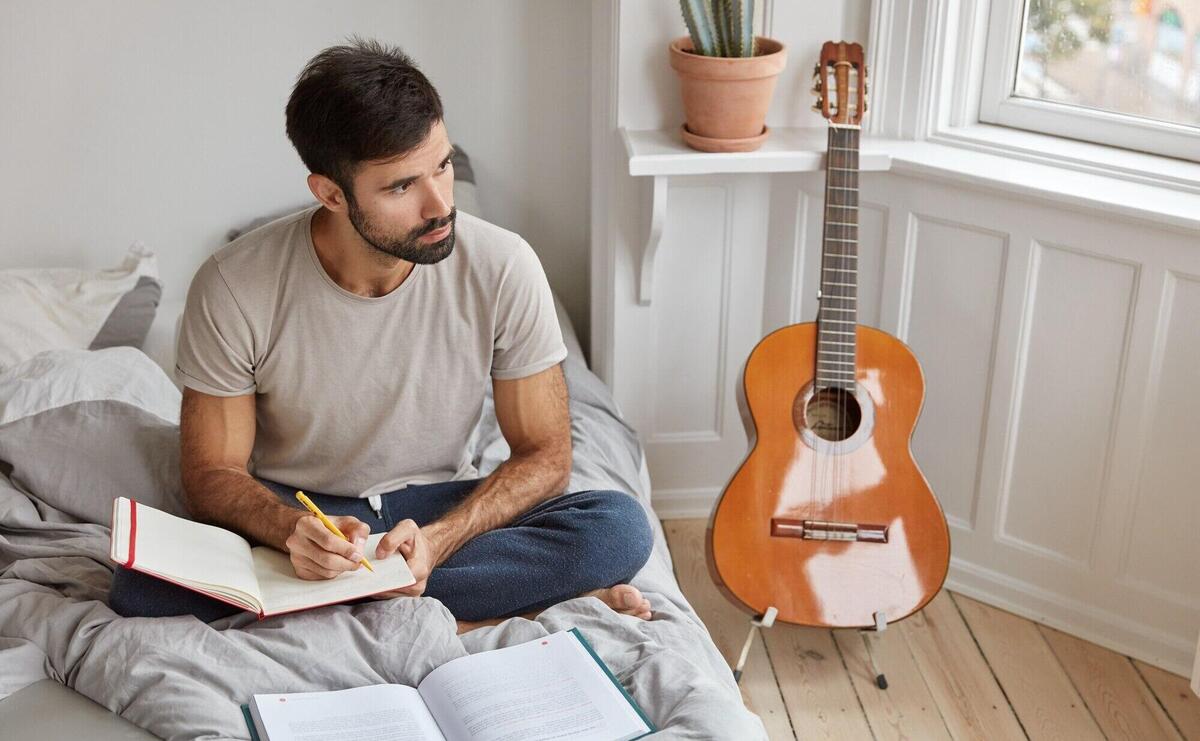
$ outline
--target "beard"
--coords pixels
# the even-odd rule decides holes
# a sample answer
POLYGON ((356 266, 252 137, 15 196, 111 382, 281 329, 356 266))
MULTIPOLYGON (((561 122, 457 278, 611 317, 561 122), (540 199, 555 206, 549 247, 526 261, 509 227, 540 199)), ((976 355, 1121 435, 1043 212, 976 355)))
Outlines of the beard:
POLYGON ((349 220, 361 238, 372 248, 387 255, 416 264, 433 264, 439 262, 449 256, 453 250, 455 242, 455 229, 456 208, 452 207, 450 215, 442 220, 434 220, 420 226, 397 238, 382 232, 359 208, 355 199, 347 197, 349 220), (449 234, 444 238, 432 244, 426 244, 419 241, 422 236, 440 230, 448 224, 451 226, 449 234))

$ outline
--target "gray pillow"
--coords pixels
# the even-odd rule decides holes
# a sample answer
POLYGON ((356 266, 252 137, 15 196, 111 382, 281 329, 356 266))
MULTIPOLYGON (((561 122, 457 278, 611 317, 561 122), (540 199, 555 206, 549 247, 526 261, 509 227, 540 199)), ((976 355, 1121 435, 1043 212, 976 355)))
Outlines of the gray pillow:
POLYGON ((89 346, 92 351, 111 347, 126 346, 142 348, 153 322, 162 296, 162 285, 157 279, 147 276, 141 276, 134 288, 122 296, 89 346))
MULTIPOLYGON (((455 151, 452 160, 455 176, 453 189, 456 208, 461 211, 481 217, 474 174, 469 157, 458 145, 454 145, 455 151)), ((311 201, 275 211, 257 218, 244 225, 230 229, 226 234, 226 242, 232 241, 240 236, 271 222, 315 205, 317 201, 311 201)))
POLYGON ((125 496, 176 515, 186 515, 180 476, 179 417, 181 394, 160 367, 141 351, 127 346, 94 351, 67 349, 46 351, 0 374, 0 462, 12 480, 54 508, 87 522, 109 525, 113 498, 125 496))

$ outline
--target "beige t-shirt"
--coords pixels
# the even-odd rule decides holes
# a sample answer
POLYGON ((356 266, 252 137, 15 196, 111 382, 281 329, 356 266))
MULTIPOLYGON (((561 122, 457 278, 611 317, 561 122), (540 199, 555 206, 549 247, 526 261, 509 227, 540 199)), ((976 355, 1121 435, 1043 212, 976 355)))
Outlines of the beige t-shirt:
POLYGON ((433 265, 416 265, 401 285, 386 296, 371 298, 353 294, 337 285, 320 264, 311 238, 311 219, 316 206, 258 228, 219 250, 198 269, 189 289, 178 343, 177 372, 183 385, 217 397, 256 393, 256 435, 248 468, 251 474, 318 493, 364 498, 411 485, 477 477, 466 443, 480 415, 489 379, 515 379, 538 373, 562 361, 567 355, 548 282, 535 252, 519 235, 459 211, 455 246, 449 257, 433 265))

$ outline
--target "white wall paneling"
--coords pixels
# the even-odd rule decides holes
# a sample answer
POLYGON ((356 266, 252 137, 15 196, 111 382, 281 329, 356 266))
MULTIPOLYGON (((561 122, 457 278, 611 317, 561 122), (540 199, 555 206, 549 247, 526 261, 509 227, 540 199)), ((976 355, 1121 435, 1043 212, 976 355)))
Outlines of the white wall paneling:
POLYGON ((913 451, 929 480, 935 484, 948 521, 958 530, 972 531, 979 505, 980 456, 983 449, 985 416, 990 389, 1001 294, 1008 249, 1008 235, 965 223, 909 212, 906 251, 911 251, 902 336, 922 360, 927 391, 922 432, 913 442, 913 451), (936 431, 928 420, 936 420, 936 431))
POLYGON ((737 464, 746 444, 735 393, 741 366, 757 339, 762 323, 769 177, 764 175, 680 177, 672 180, 667 222, 671 226, 662 239, 651 305, 638 308, 638 323, 650 337, 649 350, 643 357, 628 359, 631 370, 647 380, 648 396, 638 428, 646 444, 652 480, 664 490, 689 491, 722 483, 737 464))

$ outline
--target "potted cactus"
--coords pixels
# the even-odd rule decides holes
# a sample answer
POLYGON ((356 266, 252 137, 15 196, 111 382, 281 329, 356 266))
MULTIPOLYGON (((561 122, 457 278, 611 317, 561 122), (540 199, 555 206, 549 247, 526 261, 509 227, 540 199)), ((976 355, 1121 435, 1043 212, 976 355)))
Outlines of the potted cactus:
POLYGON ((769 134, 765 119, 777 78, 786 63, 786 49, 781 42, 753 34, 754 0, 679 0, 689 35, 675 39, 669 46, 671 66, 679 73, 686 120, 681 129, 684 142, 694 149, 711 152, 751 151, 760 147, 769 134))

